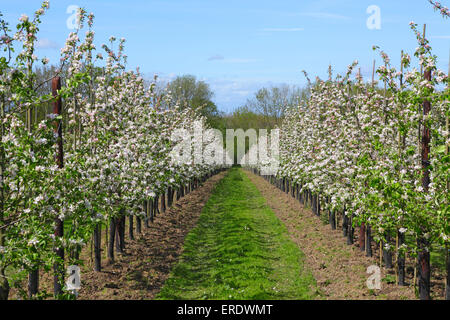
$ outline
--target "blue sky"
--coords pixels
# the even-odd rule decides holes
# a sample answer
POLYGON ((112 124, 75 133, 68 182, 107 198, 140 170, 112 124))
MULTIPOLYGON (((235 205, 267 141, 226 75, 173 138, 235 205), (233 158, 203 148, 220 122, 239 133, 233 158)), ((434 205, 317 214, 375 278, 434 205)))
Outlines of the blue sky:
MULTIPOLYGON (((70 15, 66 12, 69 5, 78 5, 95 14, 96 43, 98 48, 112 35, 127 38, 126 51, 129 57, 129 68, 138 67, 149 79, 156 73, 166 82, 177 75, 191 74, 209 83, 215 94, 214 99, 220 110, 227 112, 239 107, 261 87, 285 83, 303 86, 306 82, 300 70, 306 70, 310 75, 325 78, 329 63, 336 72, 345 72, 347 65, 357 58, 366 78, 371 77, 372 62, 376 58, 378 65, 381 60, 372 49, 372 45, 378 45, 390 55, 393 61, 399 60, 400 52, 403 48, 412 55, 417 45, 413 34, 409 28, 409 21, 427 25, 427 34, 430 38, 434 53, 440 58, 439 67, 446 71, 448 67, 450 40, 450 20, 443 19, 426 0, 273 0, 229 0, 225 1, 209 0, 131 0, 127 1, 119 0, 50 0, 50 8, 40 28, 39 38, 40 48, 37 54, 50 58, 51 62, 58 62, 60 49, 69 33, 66 22, 70 15), (377 5, 381 11, 381 30, 369 30, 365 23, 370 15, 366 11, 370 5, 377 5)), ((40 0, 0 0, 0 10, 13 26, 22 13, 30 15, 40 6, 40 0)), ((443 5, 450 6, 450 0, 442 0, 443 5)))

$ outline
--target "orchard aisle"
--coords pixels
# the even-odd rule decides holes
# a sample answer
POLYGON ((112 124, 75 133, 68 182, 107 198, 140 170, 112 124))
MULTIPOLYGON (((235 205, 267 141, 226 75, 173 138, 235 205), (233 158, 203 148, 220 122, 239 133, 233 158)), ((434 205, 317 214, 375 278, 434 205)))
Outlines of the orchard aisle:
POLYGON ((266 200, 268 205, 287 228, 292 239, 306 255, 306 264, 311 270, 317 282, 319 294, 319 299, 408 299, 416 299, 413 289, 409 287, 401 287, 388 283, 387 279, 396 279, 392 271, 388 276, 383 268, 381 278, 382 277, 381 290, 368 290, 366 283, 369 276, 366 272, 368 266, 377 264, 376 258, 368 258, 356 246, 348 246, 343 239, 341 230, 331 230, 330 226, 324 223, 308 209, 303 207, 296 199, 281 191, 261 177, 245 170, 245 175, 257 188, 266 200))
POLYGON ((291 241, 286 228, 267 205, 260 192, 241 169, 232 168, 223 180, 218 183, 212 195, 203 210, 197 225, 186 237, 183 254, 156 299, 303 299, 314 299, 317 294, 315 281, 305 262, 306 258, 295 243, 291 241))

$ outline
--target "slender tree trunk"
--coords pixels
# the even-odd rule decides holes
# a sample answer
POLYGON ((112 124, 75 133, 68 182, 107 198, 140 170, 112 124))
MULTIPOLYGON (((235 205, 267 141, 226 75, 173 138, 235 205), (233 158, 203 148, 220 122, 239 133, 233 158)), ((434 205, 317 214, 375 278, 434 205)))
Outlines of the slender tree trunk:
MULTIPOLYGON (((304 198, 304 191, 302 192, 303 191, 299 191, 299 201, 303 206, 304 202, 303 200, 304 198)), ((301 185, 300 188, 301 190, 301 185)))
MULTIPOLYGON (((63 285, 62 283, 64 279, 64 248, 60 247, 56 247, 54 250, 56 256, 59 260, 54 263, 54 296, 57 297, 63 293, 62 289, 63 285)), ((62 238, 64 233, 63 234, 64 227, 63 223, 60 219, 56 219, 55 224, 55 238, 62 238)))
POLYGON ((95 228, 94 231, 94 271, 99 272, 101 271, 101 225, 102 224, 98 223, 95 228))
MULTIPOLYGON (((383 258, 386 268, 390 269, 393 267, 393 263, 392 254, 391 250, 385 250, 383 245, 383 258)), ((391 240, 389 235, 387 235, 386 238, 386 242, 390 247, 390 240, 391 240)), ((383 242, 382 245, 384 244, 383 242)))
POLYGON ((160 214, 159 209, 159 204, 158 206, 159 200, 159 196, 157 196, 154 200, 154 210, 155 214, 154 215, 155 217, 160 214))
MULTIPOLYGON (((398 278, 398 285, 403 286, 405 286, 405 255, 399 251, 397 257, 398 278)), ((404 242, 404 234, 399 232, 398 233, 398 244, 400 248, 404 242)))
POLYGON ((108 263, 110 264, 114 263, 114 246, 115 242, 116 226, 116 219, 112 217, 110 219, 109 230, 108 249, 108 263))
MULTIPOLYGON (((62 284, 64 277, 64 248, 61 246, 54 249, 55 254, 58 260, 54 264, 54 295, 59 296, 62 292, 62 284)), ((54 131, 57 136, 57 146, 58 146, 55 157, 59 169, 64 168, 63 140, 62 133, 62 121, 59 119, 55 121, 55 127, 54 131)), ((61 97, 58 92, 61 88, 61 84, 60 77, 54 77, 52 80, 52 95, 56 98, 53 104, 53 113, 58 116, 62 114, 62 101, 61 97)), ((54 234, 56 239, 62 239, 64 235, 64 228, 63 221, 56 217, 55 222, 55 227, 54 234)))
POLYGON ((153 208, 154 202, 151 198, 149 201, 148 199, 148 206, 150 218, 150 222, 153 223, 154 221, 154 210, 153 208))
POLYGON ((121 246, 120 242, 121 242, 120 232, 120 228, 121 220, 122 219, 118 218, 116 220, 115 228, 116 226, 115 233, 115 247, 116 253, 122 253, 121 246))
POLYGON ((134 240, 134 230, 133 219, 133 215, 130 215, 129 218, 129 236, 130 240, 134 240))
POLYGON ((144 209, 146 214, 145 223, 145 227, 148 228, 150 227, 149 223, 151 214, 150 207, 151 200, 147 200, 145 201, 144 202, 144 209))
POLYGON ((5 272, 3 268, 0 268, 0 300, 7 300, 9 295, 10 288, 9 283, 5 275, 5 272))
MULTIPOLYGON (((4 219, 4 204, 5 198, 3 182, 6 169, 5 158, 5 151, 2 145, 0 148, 0 179, 1 184, 0 189, 0 226, 3 227, 5 222, 4 219)), ((0 264, 0 300, 7 300, 8 298, 10 289, 8 280, 5 276, 5 271, 4 267, 0 264)), ((4 247, 6 239, 5 238, 5 233, 4 229, 0 228, 0 246, 4 247)), ((4 119, 5 115, 5 107, 4 96, 2 95, 1 105, 0 109, 1 113, 1 118, 4 119)), ((0 139, 4 140, 3 139, 5 132, 3 121, 1 121, 0 126, 0 139)))
POLYGON ((125 210, 123 210, 123 216, 121 217, 120 226, 120 242, 122 254, 124 252, 126 244, 125 238, 126 228, 126 221, 125 210))
MULTIPOLYGON (((417 240, 418 250, 418 274, 419 296, 421 300, 430 300, 430 256, 430 245, 428 240, 423 235, 429 230, 423 230, 417 240)), ((430 172, 429 168, 430 164, 430 149, 431 131, 426 121, 423 126, 422 134, 421 155, 423 175, 422 178, 422 186, 424 190, 424 193, 428 193, 430 182, 430 172)), ((423 115, 426 116, 431 112, 431 101, 425 100, 423 104, 423 115)), ((424 71, 424 79, 426 80, 431 81, 431 68, 424 71)), ((425 26, 424 28, 424 39, 425 37, 425 26)))
POLYGON ((161 212, 164 213, 166 212, 166 193, 162 193, 161 198, 161 212))
POLYGON ((347 245, 352 245, 354 241, 354 235, 353 220, 353 216, 351 216, 348 221, 348 225, 347 240, 347 245))
POLYGON ((320 194, 317 194, 316 198, 317 200, 317 204, 316 208, 317 212, 317 216, 321 217, 320 216, 320 209, 321 211, 320 206, 320 194))
POLYGON ((346 214, 345 215, 345 211, 343 211, 343 219, 342 224, 343 236, 346 237, 347 237, 348 233, 348 218, 346 214))
POLYGON ((373 256, 371 243, 372 243, 371 233, 371 229, 369 225, 367 225, 366 228, 366 255, 367 257, 371 257, 373 256))
POLYGON ((419 297, 422 300, 430 300, 430 261, 429 244, 427 240, 423 237, 419 237, 417 241, 418 249, 418 275, 419 297))
POLYGON ((336 230, 336 225, 335 212, 334 210, 330 210, 329 213, 329 222, 331 226, 332 230, 336 230))
POLYGON ((450 254, 450 250, 448 246, 445 247, 446 253, 446 281, 445 294, 445 298, 446 300, 450 300, 450 254))
MULTIPOLYGON (((122 216, 116 219, 116 251, 121 254, 125 253, 124 252, 125 245, 124 241, 125 227, 125 216, 122 216)), ((123 214, 123 212, 120 213, 123 214)))
POLYGON ((361 223, 361 225, 359 229, 359 235, 358 240, 359 246, 361 251, 365 251, 365 236, 366 232, 365 227, 365 223, 361 223))
POLYGON ((168 190, 168 207, 171 207, 173 204, 174 195, 174 191, 172 187, 169 187, 168 190))
POLYGON ((30 299, 38 293, 39 283, 39 269, 37 266, 36 268, 29 272, 28 279, 28 296, 30 299))

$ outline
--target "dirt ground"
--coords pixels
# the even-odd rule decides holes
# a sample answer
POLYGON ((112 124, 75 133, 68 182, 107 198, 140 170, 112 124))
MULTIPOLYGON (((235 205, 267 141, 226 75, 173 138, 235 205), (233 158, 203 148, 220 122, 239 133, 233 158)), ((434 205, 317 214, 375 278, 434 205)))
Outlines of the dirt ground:
MULTIPOLYGON (((293 241, 297 244, 306 256, 307 265, 311 270, 317 282, 321 295, 319 299, 339 300, 343 299, 360 300, 385 299, 389 300, 410 299, 416 299, 413 287, 402 287, 382 281, 381 290, 368 290, 366 282, 370 275, 366 273, 367 267, 377 263, 376 258, 369 258, 355 245, 347 245, 340 229, 332 230, 330 226, 325 224, 308 209, 304 208, 296 199, 281 191, 261 177, 245 170, 246 174, 257 187, 265 198, 268 204, 287 228, 293 241)), ((383 267, 382 272, 382 280, 389 273, 391 278, 396 276, 393 271, 387 272, 383 267)))

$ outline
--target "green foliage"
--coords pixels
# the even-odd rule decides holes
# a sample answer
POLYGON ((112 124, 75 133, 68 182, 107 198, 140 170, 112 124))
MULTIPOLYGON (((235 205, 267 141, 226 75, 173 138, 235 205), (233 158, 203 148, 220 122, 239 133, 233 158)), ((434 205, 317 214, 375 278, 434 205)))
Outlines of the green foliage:
POLYGON ((214 95, 209 86, 206 82, 197 80, 195 76, 191 75, 182 75, 184 76, 179 76, 168 84, 168 89, 175 103, 182 108, 189 106, 189 107, 198 112, 209 120, 214 121, 212 118, 218 116, 218 108, 212 100, 213 96, 214 95))

